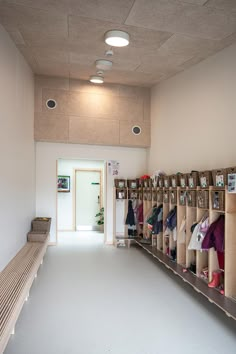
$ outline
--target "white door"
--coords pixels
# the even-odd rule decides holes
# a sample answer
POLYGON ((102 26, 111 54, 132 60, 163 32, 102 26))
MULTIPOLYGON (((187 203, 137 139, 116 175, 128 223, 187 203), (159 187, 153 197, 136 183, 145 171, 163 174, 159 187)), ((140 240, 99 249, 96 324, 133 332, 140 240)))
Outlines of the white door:
POLYGON ((98 230, 97 220, 99 219, 94 216, 99 212, 101 205, 101 171, 89 171, 77 170, 76 173, 76 196, 75 200, 76 206, 76 230, 98 230))

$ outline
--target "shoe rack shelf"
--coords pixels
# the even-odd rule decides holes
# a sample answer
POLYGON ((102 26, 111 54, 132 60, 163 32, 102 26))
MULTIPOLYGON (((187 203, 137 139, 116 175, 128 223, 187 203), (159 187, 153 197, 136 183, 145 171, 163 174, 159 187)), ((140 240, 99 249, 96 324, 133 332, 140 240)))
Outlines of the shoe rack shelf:
MULTIPOLYGON (((172 234, 166 236, 163 229, 158 235, 152 235, 152 241, 150 245, 141 243, 139 239, 135 238, 136 244, 146 251, 171 270, 185 282, 192 286, 197 292, 203 294, 210 302, 214 303, 225 312, 227 316, 234 318, 236 321, 236 194, 228 193, 227 188, 209 186, 208 188, 204 188, 196 187, 195 189, 187 187, 183 188, 179 187, 174 188, 170 187, 147 187, 139 188, 137 198, 139 203, 143 203, 144 224, 143 229, 144 235, 148 236, 149 231, 145 223, 146 217, 152 209, 154 205, 158 206, 163 204, 163 221, 165 221, 170 210, 177 206, 177 241, 174 241, 172 234), (219 289, 208 287, 208 283, 212 281, 212 273, 219 269, 217 253, 213 248, 207 251, 197 251, 188 249, 188 245, 192 236, 191 227, 194 223, 199 222, 204 215, 208 215, 210 224, 216 220, 221 214, 225 214, 225 259, 223 283, 224 287, 224 294, 220 293, 219 289), (184 243, 179 241, 180 226, 183 219, 186 221, 186 236, 184 243), (220 205, 213 205, 212 193, 219 193, 224 203, 220 205), (177 255, 176 260, 171 259, 170 250, 176 248, 177 255), (201 202, 201 195, 206 196, 207 204, 199 203, 199 194, 201 202), (204 276, 204 270, 208 267, 208 276, 204 276), (195 270, 191 269, 192 264, 196 265, 195 270)), ((128 201, 126 199, 124 207, 126 217, 128 201)), ((114 188, 114 197, 117 197, 117 188, 114 188)), ((126 230, 123 236, 128 237, 126 230)))
POLYGON ((203 281, 189 272, 183 274, 183 267, 177 263, 172 261, 169 257, 162 252, 158 250, 152 246, 141 244, 139 240, 135 240, 136 244, 144 250, 176 275, 180 277, 183 281, 193 287, 196 292, 200 293, 207 298, 209 302, 213 303, 226 313, 227 317, 231 317, 236 321, 236 303, 229 298, 225 296, 223 296, 218 292, 213 289, 208 287, 206 282, 203 281))

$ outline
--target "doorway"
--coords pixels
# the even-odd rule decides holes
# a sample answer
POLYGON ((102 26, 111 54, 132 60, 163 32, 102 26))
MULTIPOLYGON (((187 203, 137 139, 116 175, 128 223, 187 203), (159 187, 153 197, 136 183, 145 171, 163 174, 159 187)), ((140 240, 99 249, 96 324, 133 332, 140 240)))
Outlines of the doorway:
POLYGON ((97 242, 102 243, 106 242, 106 175, 107 171, 106 166, 106 161, 102 160, 72 159, 57 159, 57 178, 64 175, 70 181, 68 190, 58 191, 57 196, 57 241, 60 244, 82 244, 91 241, 94 246, 97 242), (103 206, 105 209, 104 215, 105 221, 103 226, 97 224, 100 218, 95 216, 103 206))
POLYGON ((100 220, 100 216, 95 217, 101 211, 103 198, 102 195, 103 188, 102 181, 102 170, 97 170, 79 169, 75 171, 75 231, 103 231, 103 225, 98 225, 98 221, 100 220))

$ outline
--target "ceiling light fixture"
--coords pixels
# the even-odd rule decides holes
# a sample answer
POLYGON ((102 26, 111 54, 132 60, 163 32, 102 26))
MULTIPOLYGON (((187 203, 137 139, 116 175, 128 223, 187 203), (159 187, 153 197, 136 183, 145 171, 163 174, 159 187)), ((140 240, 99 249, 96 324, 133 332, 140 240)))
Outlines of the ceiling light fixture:
POLYGON ((96 75, 92 75, 91 77, 90 75, 90 82, 97 84, 102 84, 104 82, 104 78, 101 76, 96 75))
POLYGON ((109 70, 111 69, 113 64, 112 61, 104 59, 98 59, 100 60, 96 60, 95 64, 97 69, 100 70, 109 70))
POLYGON ((129 34, 126 32, 119 30, 111 30, 105 33, 105 42, 109 45, 113 47, 120 47, 127 46, 129 43, 129 34))

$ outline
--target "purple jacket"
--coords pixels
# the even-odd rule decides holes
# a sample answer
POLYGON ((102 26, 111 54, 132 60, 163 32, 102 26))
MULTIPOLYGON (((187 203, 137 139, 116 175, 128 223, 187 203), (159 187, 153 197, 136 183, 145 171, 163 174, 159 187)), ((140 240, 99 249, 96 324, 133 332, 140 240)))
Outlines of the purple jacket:
POLYGON ((223 252, 224 250, 224 242, 225 228, 224 230, 225 220, 224 215, 220 215, 220 216, 216 221, 211 224, 207 231, 204 239, 202 243, 202 249, 209 249, 213 247, 214 247, 216 251, 223 252))

